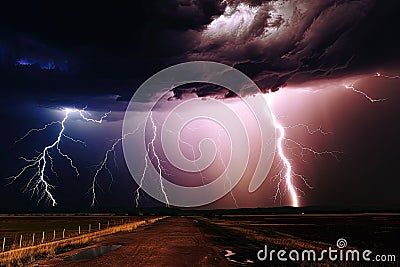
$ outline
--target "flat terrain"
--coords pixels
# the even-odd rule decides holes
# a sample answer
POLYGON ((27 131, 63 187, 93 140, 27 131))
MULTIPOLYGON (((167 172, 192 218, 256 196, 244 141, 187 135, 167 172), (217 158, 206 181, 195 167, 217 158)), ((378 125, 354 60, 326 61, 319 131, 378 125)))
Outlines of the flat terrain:
MULTIPOLYGON (((320 214, 256 215, 232 215, 214 216, 202 219, 203 228, 210 233, 214 233, 214 240, 219 246, 237 253, 229 258, 241 262, 242 267, 244 259, 251 259, 255 263, 248 266, 271 266, 266 262, 261 262, 256 259, 256 252, 267 245, 269 250, 275 249, 277 251, 281 249, 300 251, 310 249, 321 251, 330 247, 337 249, 336 241, 340 238, 346 239, 348 249, 369 250, 373 251, 371 258, 377 255, 395 255, 397 261, 381 263, 374 262, 368 265, 365 261, 362 266, 400 266, 400 214, 391 214, 378 213, 374 214, 320 214)), ((288 262, 284 264, 275 260, 272 265, 286 266, 290 265, 299 266, 320 266, 316 263, 304 262, 288 262)), ((325 266, 361 266, 353 262, 334 262, 324 261, 325 266)))
POLYGON ((67 267, 78 266, 180 266, 228 266, 227 262, 217 247, 212 246, 211 242, 208 238, 201 230, 195 221, 189 218, 175 217, 171 217, 147 226, 138 228, 135 232, 129 233, 121 233, 106 237, 95 245, 97 246, 110 245, 122 245, 119 249, 110 252, 94 259, 88 259, 68 261, 63 259, 87 248, 77 250, 59 255, 54 258, 35 262, 30 266, 63 266, 67 267))
POLYGON ((261 262, 257 260, 256 253, 266 245, 271 249, 301 250, 310 249, 320 251, 329 247, 336 249, 336 241, 340 238, 347 239, 347 249, 369 250, 374 251, 372 255, 383 254, 396 256, 396 262, 387 262, 383 264, 372 263, 338 262, 322 261, 323 266, 399 266, 400 257, 399 253, 400 241, 400 214, 296 214, 292 215, 222 215, 203 217, 171 217, 146 226, 137 228, 133 233, 121 233, 104 237, 87 247, 77 249, 46 259, 39 260, 28 266, 182 266, 321 266, 321 263, 299 262, 261 262), (106 246, 121 245, 118 249, 92 259, 65 261, 66 258, 93 247, 106 246))
POLYGON ((135 221, 147 219, 151 217, 137 216, 124 216, 102 215, 88 215, 84 216, 72 215, 45 215, 41 216, 37 215, 0 215, 0 238, 2 242, 5 237, 5 249, 6 251, 18 245, 21 235, 23 236, 22 243, 23 247, 28 245, 32 245, 32 236, 35 232, 35 244, 40 243, 44 231, 45 233, 45 241, 47 242, 53 240, 55 230, 55 240, 61 240, 63 231, 66 238, 78 235, 79 227, 81 234, 88 233, 90 224, 91 231, 97 231, 100 223, 100 229, 104 229, 110 226, 118 225, 128 221, 135 221))

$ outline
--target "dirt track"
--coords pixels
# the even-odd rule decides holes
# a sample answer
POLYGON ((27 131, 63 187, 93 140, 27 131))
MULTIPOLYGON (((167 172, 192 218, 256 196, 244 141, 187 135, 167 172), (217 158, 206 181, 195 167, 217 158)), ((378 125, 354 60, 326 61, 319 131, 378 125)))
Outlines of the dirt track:
POLYGON ((227 262, 224 258, 221 250, 211 245, 212 244, 206 235, 202 233, 196 222, 189 218, 177 217, 171 217, 139 229, 135 232, 129 233, 121 233, 106 237, 95 246, 110 245, 123 245, 119 249, 110 252, 94 259, 66 261, 63 259, 89 248, 85 248, 58 255, 54 258, 41 260, 34 263, 30 266, 127 266, 228 266, 227 262))

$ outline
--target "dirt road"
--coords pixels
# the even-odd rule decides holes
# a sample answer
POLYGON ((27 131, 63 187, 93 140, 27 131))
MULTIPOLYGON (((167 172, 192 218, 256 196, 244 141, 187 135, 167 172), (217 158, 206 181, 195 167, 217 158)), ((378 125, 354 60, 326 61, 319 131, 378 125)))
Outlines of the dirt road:
POLYGON ((97 266, 162 266, 228 266, 228 262, 224 259, 222 250, 212 246, 212 243, 197 225, 196 221, 189 218, 177 217, 171 217, 138 229, 131 233, 122 233, 109 236, 97 243, 96 246, 122 245, 121 247, 115 250, 93 259, 87 259, 64 261, 68 257, 89 248, 84 248, 57 255, 56 257, 35 262, 30 266, 97 266))

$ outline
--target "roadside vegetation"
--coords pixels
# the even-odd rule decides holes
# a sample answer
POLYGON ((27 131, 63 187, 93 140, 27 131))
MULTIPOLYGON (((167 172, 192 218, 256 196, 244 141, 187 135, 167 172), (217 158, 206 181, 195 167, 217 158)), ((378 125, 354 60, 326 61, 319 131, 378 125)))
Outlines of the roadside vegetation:
POLYGON ((105 229, 83 234, 77 236, 55 241, 14 249, 0 253, 0 266, 16 266, 29 263, 37 259, 57 254, 80 247, 88 245, 95 241, 97 239, 104 236, 121 232, 130 232, 141 226, 153 223, 166 217, 157 217, 155 218, 138 220, 133 222, 129 222, 119 225, 109 227, 105 229))

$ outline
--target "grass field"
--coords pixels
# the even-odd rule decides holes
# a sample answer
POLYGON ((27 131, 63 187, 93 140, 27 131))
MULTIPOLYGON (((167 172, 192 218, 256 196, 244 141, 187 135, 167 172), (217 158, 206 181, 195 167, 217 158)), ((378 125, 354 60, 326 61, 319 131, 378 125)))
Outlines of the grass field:
MULTIPOLYGON (((365 213, 363 214, 279 214, 259 215, 241 214, 231 215, 225 214, 198 216, 189 216, 202 231, 210 238, 209 246, 218 248, 220 254, 227 250, 226 259, 234 266, 371 266, 399 266, 400 256, 399 250, 400 244, 400 213, 365 213), (331 262, 327 260, 318 263, 312 262, 287 262, 283 264, 275 259, 271 262, 262 262, 257 259, 257 252, 267 245, 269 250, 314 250, 318 252, 330 248, 337 249, 336 241, 340 238, 346 239, 347 243, 346 249, 371 250, 373 255, 392 255, 396 256, 396 262, 379 263, 375 262, 368 263, 342 262, 331 262)), ((130 231, 138 226, 151 222, 156 217, 99 215, 85 216, 0 216, 0 235, 8 237, 6 252, 0 253, 0 257, 13 257, 17 255, 32 259, 48 255, 52 255, 87 244, 95 244, 100 237, 123 231, 130 231), (19 238, 22 233, 24 237, 23 249, 18 249, 19 238), (44 230, 46 234, 45 242, 41 245, 41 234, 44 230), (36 234, 35 246, 32 246, 32 233, 36 234), (56 241, 52 241, 54 228, 56 232, 56 241), (65 239, 60 235, 65 228, 65 239), (81 235, 77 234, 81 225, 81 235), (101 230, 97 229, 99 221, 101 230), (89 223, 92 227, 89 234, 89 223)), ((174 227, 173 219, 170 227, 174 227)))
POLYGON ((23 229, 28 237, 28 231, 36 231, 41 227, 50 226, 60 228, 61 227, 75 225, 72 223, 80 224, 85 223, 105 221, 107 218, 107 224, 102 228, 87 230, 81 233, 72 231, 70 236, 59 237, 52 240, 40 240, 40 242, 26 241, 22 248, 14 243, 8 250, 0 253, 0 266, 15 266, 23 264, 29 264, 36 259, 63 252, 79 247, 87 245, 101 237, 121 232, 131 232, 140 226, 155 222, 164 217, 115 217, 93 216, 39 216, 10 216, 2 218, 4 225, 9 225, 8 231, 1 229, 4 233, 4 235, 9 234, 19 235, 23 229), (108 224, 111 218, 112 223, 108 224), (18 229, 18 234, 14 231, 18 229), (40 223, 43 218, 43 224, 40 223))
POLYGON ((3 238, 5 238, 5 251, 15 248, 18 248, 21 236, 22 234, 22 247, 34 244, 32 243, 38 244, 42 243, 43 233, 44 231, 44 242, 47 242, 62 239, 64 231, 64 238, 76 236, 79 234, 79 227, 81 235, 89 232, 89 226, 91 232, 98 231, 100 223, 100 229, 105 229, 111 226, 119 225, 127 222, 131 222, 140 220, 144 220, 152 217, 136 216, 123 216, 101 215, 89 215, 85 216, 67 215, 45 215, 41 216, 35 215, 8 216, 4 215, 0 217, 0 253, 2 250, 2 246, 3 238), (33 234, 35 234, 35 238, 33 238, 33 234), (55 239, 54 236, 54 230, 55 232, 55 239))
MULTIPOLYGON (((398 266, 400 259, 399 249, 400 245, 400 214, 326 214, 321 215, 307 214, 297 215, 231 215, 213 216, 204 218, 198 217, 199 222, 206 231, 215 236, 214 240, 218 245, 236 253, 232 258, 241 259, 237 261, 250 259, 255 263, 251 266, 257 265, 256 253, 266 245, 270 249, 300 250, 312 249, 320 251, 329 247, 336 249, 336 241, 340 238, 346 239, 348 249, 369 250, 373 251, 373 254, 396 255, 397 262, 386 263, 381 266, 398 266)), ((338 264, 338 266, 354 266, 351 262, 344 265, 338 264)), ((269 266, 264 263, 258 262, 262 266, 269 266)), ((375 262, 371 266, 380 266, 375 262)))

